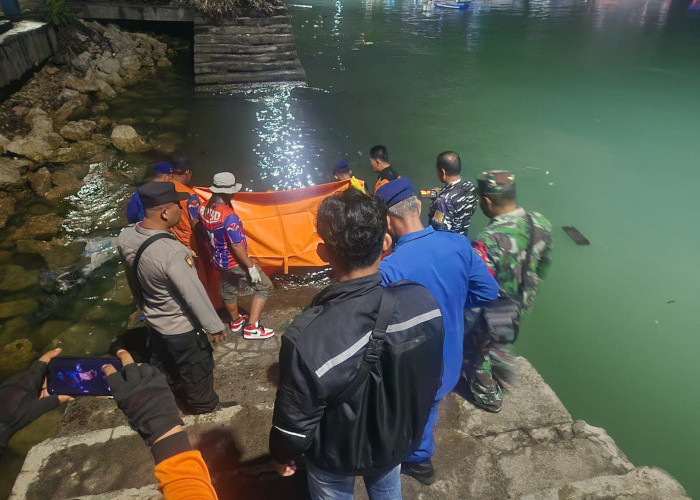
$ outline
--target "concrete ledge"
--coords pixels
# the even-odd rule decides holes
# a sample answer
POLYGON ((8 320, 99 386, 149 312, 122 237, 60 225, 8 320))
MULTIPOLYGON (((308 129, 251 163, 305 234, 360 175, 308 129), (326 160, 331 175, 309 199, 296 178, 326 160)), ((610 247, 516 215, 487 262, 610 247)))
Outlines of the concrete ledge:
POLYGON ((619 499, 650 500, 682 500, 688 498, 683 489, 670 475, 661 469, 649 467, 643 467, 635 469, 624 475, 616 476, 603 476, 568 484, 561 487, 523 496, 521 500, 607 500, 612 498, 619 499))
POLYGON ((107 2, 91 1, 85 2, 70 2, 69 5, 72 11, 77 17, 87 19, 116 19, 159 22, 194 22, 194 10, 186 7, 160 6, 150 6, 146 4, 124 4, 107 2))
MULTIPOLYGON (((518 358, 516 368, 520 380, 506 391, 503 410, 498 414, 487 413, 475 408, 455 393, 448 395, 441 405, 436 435, 435 465, 437 481, 428 488, 409 477, 402 476, 403 495, 406 499, 437 500, 451 499, 598 500, 616 498, 688 500, 682 486, 664 471, 649 467, 636 468, 603 429, 573 420, 551 389, 526 359, 518 358)), ((240 404, 209 415, 185 418, 192 445, 201 450, 220 498, 282 498, 292 500, 308 498, 303 463, 295 477, 281 479, 268 468, 267 444, 275 392, 273 371, 279 347, 279 338, 254 344, 235 337, 215 348, 217 390, 223 401, 240 401, 240 404)), ((84 398, 68 407, 63 437, 45 441, 30 451, 11 497, 15 500, 77 498, 86 499, 161 499, 154 485, 152 458, 139 437, 125 425, 85 432, 90 427, 109 425, 120 414, 112 401, 97 401, 84 398)), ((355 496, 358 500, 368 499, 361 481, 357 480, 355 496)), ((293 311, 286 309, 272 325, 277 329, 293 311)))
POLYGON ((13 24, 12 28, 0 35, 0 88, 13 81, 20 79, 23 75, 43 62, 55 52, 56 46, 56 36, 53 28, 49 24, 32 21, 21 21, 13 24))
MULTIPOLYGON (((26 458, 22 470, 15 483, 10 499, 60 499, 86 493, 99 495, 103 499, 107 493, 117 491, 123 494, 125 489, 140 488, 154 483, 152 456, 140 437, 128 426, 121 426, 113 429, 103 429, 75 436, 68 436, 47 440, 32 448, 26 458)), ((191 441, 196 444, 205 433, 219 427, 229 428, 236 425, 235 418, 242 407, 233 406, 211 414, 185 417, 184 419, 191 441)))

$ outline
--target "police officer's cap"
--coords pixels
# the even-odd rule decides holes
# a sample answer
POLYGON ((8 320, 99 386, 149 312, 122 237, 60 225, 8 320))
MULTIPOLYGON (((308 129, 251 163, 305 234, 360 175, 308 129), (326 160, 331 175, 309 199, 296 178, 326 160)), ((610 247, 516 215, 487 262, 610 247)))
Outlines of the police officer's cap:
POLYGON ((178 203, 183 200, 188 199, 189 195, 186 193, 176 192, 173 182, 163 182, 153 181, 145 184, 138 188, 138 192, 144 209, 152 208, 171 203, 178 203))
POLYGON ((390 181, 383 185, 376 191, 375 196, 383 200, 387 208, 397 204, 407 198, 414 195, 414 190, 411 181, 406 177, 400 177, 400 178, 390 181))
POLYGON ((514 173, 502 170, 495 170, 487 172, 483 172, 481 176, 477 180, 479 194, 483 195, 507 193, 515 193, 514 173))

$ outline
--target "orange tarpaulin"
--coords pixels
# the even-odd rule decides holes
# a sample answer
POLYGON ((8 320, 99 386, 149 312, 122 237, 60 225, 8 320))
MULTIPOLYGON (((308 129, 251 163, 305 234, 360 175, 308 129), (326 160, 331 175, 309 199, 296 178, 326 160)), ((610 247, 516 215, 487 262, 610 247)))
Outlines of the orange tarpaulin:
MULTIPOLYGON (((258 265, 269 271, 280 270, 287 274, 290 267, 308 267, 325 266, 316 253, 317 245, 321 240, 315 228, 315 222, 318 206, 323 199, 332 194, 347 189, 350 185, 350 180, 337 182, 284 191, 254 192, 240 192, 235 194, 231 204, 243 223, 248 245, 248 252, 258 265)), ((211 197, 211 193, 207 188, 193 188, 203 203, 211 197)))

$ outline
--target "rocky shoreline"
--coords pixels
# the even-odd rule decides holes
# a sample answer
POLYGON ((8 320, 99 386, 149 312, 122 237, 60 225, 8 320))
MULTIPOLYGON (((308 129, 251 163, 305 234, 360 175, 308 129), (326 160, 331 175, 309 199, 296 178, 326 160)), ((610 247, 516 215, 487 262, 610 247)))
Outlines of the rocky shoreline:
MULTIPOLYGON (((155 137, 145 124, 132 119, 111 120, 109 116, 110 102, 129 87, 153 77, 159 69, 170 66, 177 54, 167 43, 147 34, 127 32, 115 26, 77 20, 69 27, 58 30, 58 52, 14 93, 0 103, 0 314, 0 380, 26 368, 39 351, 71 341, 65 330, 73 326, 64 321, 46 321, 32 341, 21 334, 30 324, 26 317, 44 309, 45 297, 37 297, 36 285, 39 281, 44 292, 59 294, 67 292, 66 283, 80 278, 82 269, 90 269, 90 241, 75 237, 67 227, 76 222, 65 219, 69 208, 65 198, 80 196, 80 190, 89 189, 90 177, 111 177, 114 185, 122 190, 142 179, 148 159, 143 153, 172 154, 180 145, 180 135, 169 131, 155 137), (12 258, 19 255, 41 265, 41 272, 33 265, 29 270, 12 258)), ((124 286, 119 282, 105 299, 115 299, 117 305, 124 306, 129 302, 117 292, 124 286)), ((87 342, 88 347, 77 355, 104 350, 87 342)), ((113 188, 109 195, 119 197, 113 188)), ((88 335, 80 335, 82 343, 88 335)))

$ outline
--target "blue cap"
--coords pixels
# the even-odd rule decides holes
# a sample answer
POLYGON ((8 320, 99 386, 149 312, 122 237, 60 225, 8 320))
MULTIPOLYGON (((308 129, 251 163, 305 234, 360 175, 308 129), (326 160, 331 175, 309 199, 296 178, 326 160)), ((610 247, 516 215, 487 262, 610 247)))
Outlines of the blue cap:
POLYGON ((414 190, 410 179, 406 177, 400 177, 383 185, 376 191, 375 196, 383 200, 386 206, 389 207, 393 206, 407 198, 414 195, 414 190))
POLYGON ((345 159, 341 159, 334 164, 333 171, 334 173, 345 170, 349 168, 349 164, 347 160, 345 159))
POLYGON ((157 173, 162 174, 171 174, 172 172, 172 165, 169 163, 164 161, 160 161, 152 165, 152 169, 157 173))

